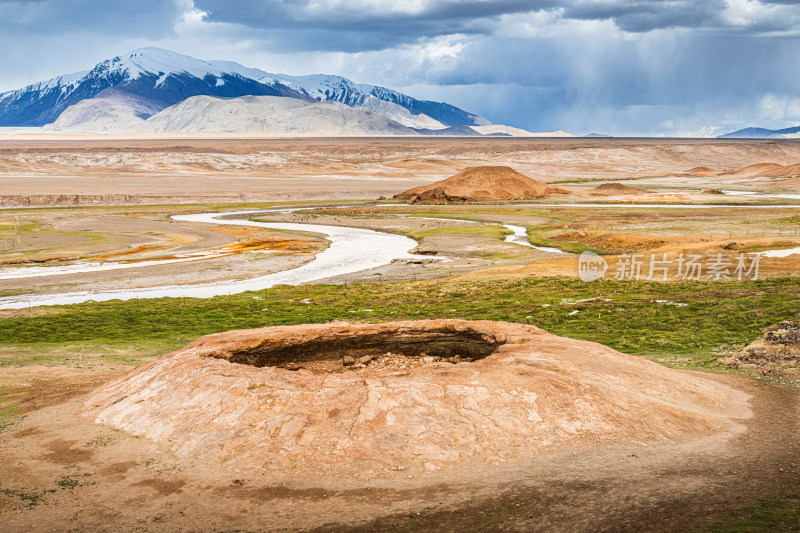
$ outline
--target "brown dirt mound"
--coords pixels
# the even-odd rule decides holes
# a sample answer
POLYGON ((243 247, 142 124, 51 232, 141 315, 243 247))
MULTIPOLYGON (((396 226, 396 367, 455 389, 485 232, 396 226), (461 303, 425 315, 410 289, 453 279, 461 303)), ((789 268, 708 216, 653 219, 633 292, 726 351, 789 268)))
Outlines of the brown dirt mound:
POLYGON ((796 164, 784 166, 779 169, 774 171, 774 174, 770 174, 769 177, 780 177, 793 178, 800 177, 800 163, 796 164))
POLYGON ((688 374, 618 352, 598 344, 559 337, 532 326, 490 321, 437 320, 361 325, 343 323, 303 325, 235 331, 206 336, 179 351, 142 366, 91 394, 86 404, 96 421, 155 441, 177 455, 242 471, 279 472, 296 480, 368 480, 395 476, 399 468, 416 477, 437 472, 476 472, 507 460, 524 459, 584 446, 678 442, 728 430, 733 418, 747 417, 746 395, 700 374, 688 374), (405 359, 420 358, 420 364, 410 366, 403 361, 351 369, 348 360, 389 352, 405 359), (302 366, 311 363, 320 364, 313 371, 302 366))
POLYGON ((644 194, 652 192, 646 190, 633 187, 620 183, 605 183, 598 186, 591 190, 589 194, 596 195, 619 195, 640 194, 644 194))
POLYGON ((695 167, 686 171, 687 175, 688 174, 699 176, 712 176, 717 175, 721 172, 709 167, 701 166, 699 167, 695 167))
POLYGON ((530 178, 506 166, 480 166, 467 168, 450 178, 428 185, 417 187, 395 195, 393 199, 415 203, 420 202, 457 202, 523 200, 540 199, 552 194, 568 194, 573 191, 549 185, 530 178))
POLYGON ((776 163, 758 163, 736 170, 727 170, 720 175, 740 178, 753 177, 763 177, 790 178, 800 176, 800 164, 796 164, 784 166, 776 163))
POLYGON ((726 357, 719 360, 719 362, 726 365, 749 370, 768 377, 788 380, 794 384, 800 387, 800 321, 785 321, 765 329, 764 335, 747 345, 740 351, 732 352, 726 357))

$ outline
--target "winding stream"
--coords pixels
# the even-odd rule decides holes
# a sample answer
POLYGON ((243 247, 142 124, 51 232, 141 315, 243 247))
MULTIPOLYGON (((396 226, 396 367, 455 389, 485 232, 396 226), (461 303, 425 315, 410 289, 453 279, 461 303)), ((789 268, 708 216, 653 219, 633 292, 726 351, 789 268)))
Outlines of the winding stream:
POLYGON ((521 226, 505 224, 502 226, 513 232, 513 234, 506 237, 505 241, 508 242, 530 247, 545 252, 563 254, 569 254, 558 248, 554 247, 536 246, 530 243, 526 228, 521 226))
MULTIPOLYGON (((332 277, 345 275, 385 265, 395 259, 423 257, 408 253, 418 244, 408 237, 360 228, 299 223, 259 222, 248 220, 247 215, 291 212, 314 208, 290 208, 284 209, 174 215, 172 219, 190 222, 230 225, 252 226, 289 231, 304 231, 324 235, 330 243, 329 247, 316 255, 314 259, 296 268, 253 278, 194 285, 167 286, 152 288, 40 295, 23 295, 0 298, 0 309, 15 309, 44 305, 66 305, 90 301, 127 300, 139 298, 182 297, 207 298, 246 291, 261 290, 280 284, 295 285, 332 277)), ((78 265, 63 267, 36 267, 0 272, 0 279, 22 278, 117 269, 199 260, 204 258, 193 256, 170 260, 133 263, 78 265)), ((728 206, 708 204, 653 204, 599 203, 595 204, 516 204, 522 206, 551 208, 622 207, 689 209, 736 208, 800 208, 795 205, 740 205, 728 206)), ((530 244, 524 226, 501 224, 514 233, 506 237, 506 242, 527 246, 545 252, 567 254, 558 248, 541 247, 530 244)), ((798 249, 763 252, 767 257, 782 257, 798 252, 798 249)), ((461 221, 457 219, 440 219, 448 221, 461 221)))
POLYGON ((327 249, 317 254, 313 260, 296 268, 245 280, 221 282, 186 286, 169 286, 153 288, 92 292, 87 291, 72 293, 29 296, 25 295, 0 298, 0 309, 18 309, 30 306, 51 305, 66 305, 90 301, 127 300, 139 298, 184 297, 206 298, 253 290, 261 290, 280 284, 295 285, 330 277, 344 275, 388 264, 394 259, 422 257, 408 253, 418 245, 414 240, 407 237, 366 229, 312 224, 259 222, 230 218, 264 213, 264 211, 243 211, 234 212, 175 215, 174 219, 183 221, 216 224, 252 226, 291 231, 304 231, 325 235, 331 244, 327 249))

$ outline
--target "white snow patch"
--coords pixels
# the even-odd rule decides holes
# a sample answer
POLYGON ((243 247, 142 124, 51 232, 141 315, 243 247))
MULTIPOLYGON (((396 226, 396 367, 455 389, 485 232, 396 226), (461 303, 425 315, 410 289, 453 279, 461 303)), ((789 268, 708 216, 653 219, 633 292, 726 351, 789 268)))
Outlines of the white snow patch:
POLYGON ((796 248, 776 250, 771 250, 758 253, 764 257, 781 258, 789 257, 796 254, 800 254, 800 247, 796 247, 796 248))

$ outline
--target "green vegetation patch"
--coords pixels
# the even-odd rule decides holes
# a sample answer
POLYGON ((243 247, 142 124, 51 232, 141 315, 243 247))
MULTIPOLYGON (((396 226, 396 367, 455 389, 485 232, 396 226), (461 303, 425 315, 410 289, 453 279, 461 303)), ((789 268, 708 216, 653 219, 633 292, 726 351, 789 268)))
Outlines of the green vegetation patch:
POLYGON ((516 279, 464 280, 460 279, 372 284, 281 286, 262 291, 209 299, 169 298, 135 301, 113 301, 54 307, 29 316, 24 310, 0 320, 0 354, 28 346, 32 358, 39 349, 58 358, 54 346, 65 343, 128 346, 138 344, 165 351, 176 349, 202 335, 234 329, 343 320, 368 322, 444 318, 503 320, 536 325, 556 334, 603 343, 624 352, 643 355, 668 354, 679 356, 708 353, 717 346, 749 342, 760 335, 759 329, 780 321, 798 317, 799 279, 776 279, 740 282, 705 282, 657 283, 605 280, 587 284, 574 278, 530 277, 516 279))
POLYGON ((17 499, 26 504, 30 509, 42 502, 48 491, 41 489, 16 489, 0 488, 0 493, 8 497, 17 499))
POLYGON ((487 224, 485 225, 476 225, 439 228, 410 232, 410 235, 418 239, 425 237, 445 234, 472 235, 486 237, 500 240, 504 240, 506 236, 511 235, 513 232, 502 226, 498 225, 487 224))

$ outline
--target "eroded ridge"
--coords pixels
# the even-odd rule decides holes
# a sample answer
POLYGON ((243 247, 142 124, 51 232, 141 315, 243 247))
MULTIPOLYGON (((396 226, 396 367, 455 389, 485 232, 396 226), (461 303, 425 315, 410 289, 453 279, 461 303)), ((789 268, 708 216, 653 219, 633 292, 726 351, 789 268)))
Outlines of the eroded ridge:
POLYGON ((483 321, 437 320, 375 324, 313 324, 226 332, 204 337, 178 351, 142 366, 91 394, 86 405, 97 422, 155 440, 173 453, 240 471, 257 469, 265 475, 290 476, 298 483, 358 483, 402 474, 433 481, 456 471, 462 476, 476 476, 507 461, 529 461, 543 454, 567 451, 579 447, 680 442, 738 431, 738 421, 748 417, 747 395, 703 374, 674 370, 593 343, 563 338, 528 325, 483 321), (384 364, 390 357, 415 364, 384 364))

